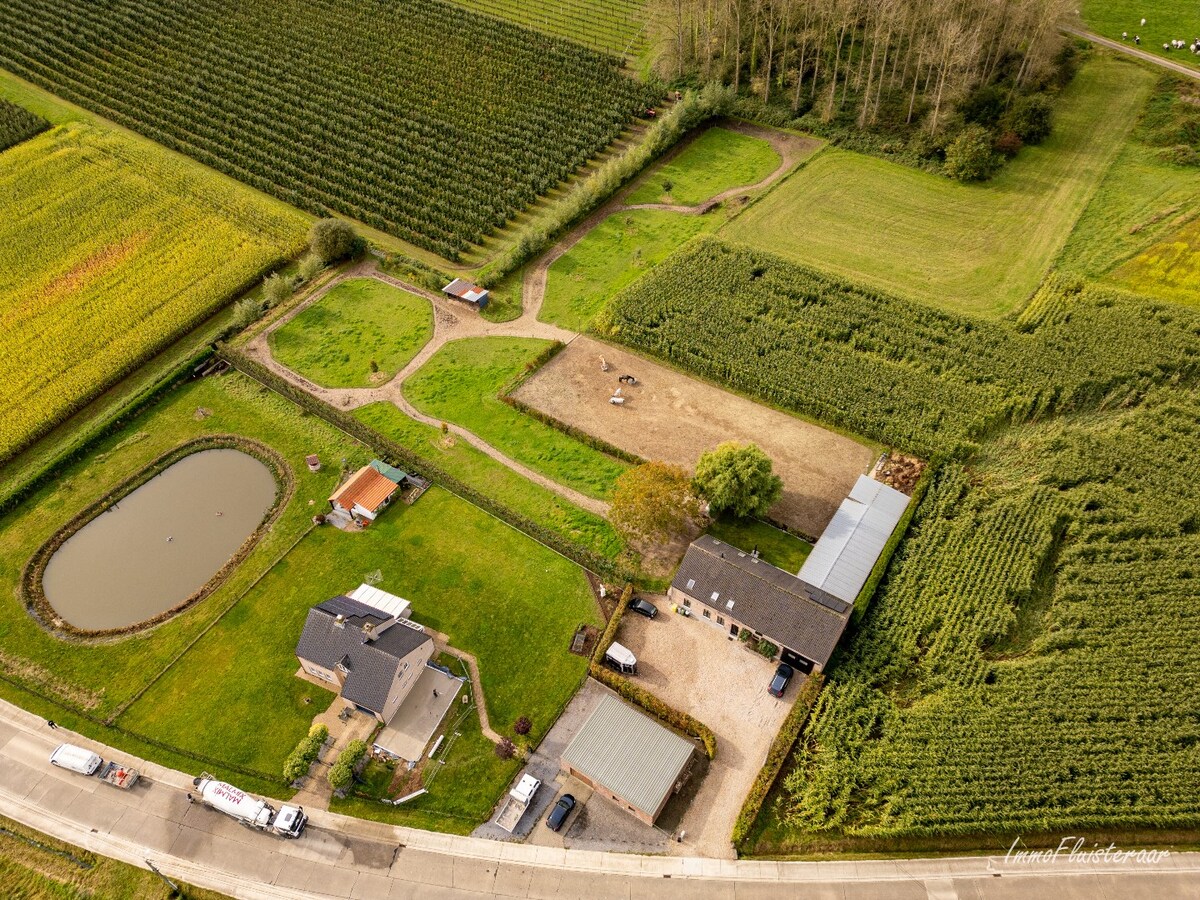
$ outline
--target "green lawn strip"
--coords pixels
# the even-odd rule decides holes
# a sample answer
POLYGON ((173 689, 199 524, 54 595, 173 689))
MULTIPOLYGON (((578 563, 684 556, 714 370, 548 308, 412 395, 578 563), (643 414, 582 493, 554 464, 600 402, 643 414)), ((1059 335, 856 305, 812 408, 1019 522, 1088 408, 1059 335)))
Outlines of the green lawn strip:
POLYGON ((756 184, 772 173, 781 163, 781 158, 767 140, 714 126, 705 131, 675 157, 642 177, 641 183, 624 201, 629 204, 660 203, 680 205, 698 205, 728 189, 756 184))
POLYGON ((798 537, 760 520, 752 519, 721 518, 713 521, 708 530, 709 534, 745 552, 751 552, 757 547, 763 560, 788 572, 797 573, 812 549, 812 545, 798 537))
POLYGON ((398 825, 466 835, 488 817, 494 805, 521 766, 519 759, 501 760, 495 755, 495 746, 481 731, 478 713, 474 706, 464 709, 457 705, 450 710, 439 732, 447 734, 436 760, 425 763, 422 782, 428 793, 396 807, 359 797, 332 801, 331 811, 398 825))
POLYGON ((713 230, 723 224, 724 219, 718 214, 697 217, 656 210, 630 210, 609 216, 551 266, 548 272, 545 297, 539 319, 576 331, 586 331, 595 317, 613 296, 663 260, 694 235, 713 230))
POLYGON ((1164 50, 1163 45, 1175 40, 1185 40, 1189 46, 1200 34, 1200 19, 1197 15, 1195 3, 1190 0, 1158 0, 1151 4, 1136 0, 1082 0, 1079 9, 1086 27, 1098 35, 1112 40, 1121 41, 1123 32, 1128 34, 1126 41, 1129 45, 1181 64, 1200 67, 1200 58, 1192 54, 1188 48, 1164 50), (1134 43, 1134 36, 1141 36, 1140 46, 1134 43), (1140 25, 1144 17, 1147 24, 1140 25))
POLYGON ((1084 65, 1057 103, 1054 132, 1044 145, 1026 148, 990 182, 980 185, 964 184, 879 159, 828 147, 721 231, 723 237, 952 310, 987 315, 1002 315, 1023 303, 1037 287, 1120 148, 1153 82, 1153 75, 1134 63, 1098 56, 1084 65))
POLYGON ((540 339, 490 337, 456 340, 443 345, 403 386, 405 396, 420 412, 462 426, 507 455, 554 480, 590 496, 604 499, 611 494, 615 479, 629 466, 505 404, 498 395, 523 372, 551 343, 540 339))
POLYGON ((292 405, 237 375, 193 382, 168 394, 161 402, 97 445, 95 452, 71 464, 0 521, 0 670, 40 690, 84 703, 87 693, 100 695, 90 714, 103 717, 141 689, 306 529, 312 512, 306 501, 323 504, 338 479, 336 461, 345 457, 358 465, 370 458, 367 450, 314 418, 298 415, 292 405), (293 463, 297 492, 288 507, 246 560, 211 597, 159 627, 123 640, 94 645, 67 643, 45 633, 20 605, 15 592, 21 571, 34 551, 74 514, 163 453, 192 438, 213 433, 235 433, 264 441, 293 463), (320 474, 309 473, 302 463, 306 453, 318 453, 329 464, 320 474))
POLYGON ((356 409, 353 414, 364 424, 437 464, 450 474, 477 490, 485 492, 515 512, 534 520, 592 551, 609 558, 614 558, 622 551, 623 543, 605 520, 577 507, 553 492, 529 481, 452 434, 442 435, 437 429, 411 419, 391 403, 381 402, 356 409))
POLYGON ((339 283, 323 297, 270 336, 269 341, 274 356, 286 366, 320 384, 329 387, 366 387, 388 381, 416 355, 433 335, 433 309, 428 300, 372 278, 356 278, 339 283))
POLYGON ((295 650, 309 607, 356 588, 370 572, 382 572, 381 588, 411 600, 416 621, 448 634, 452 644, 477 656, 490 716, 497 730, 509 732, 518 715, 528 715, 534 723, 534 736, 542 734, 582 676, 586 661, 567 652, 571 636, 580 623, 598 624, 599 618, 587 583, 578 567, 471 505, 436 487, 411 506, 396 504, 364 533, 348 534, 330 527, 314 530, 123 717, 125 726, 153 733, 186 749, 217 748, 233 762, 272 771, 278 768, 317 715, 333 700, 333 694, 298 678, 295 650))

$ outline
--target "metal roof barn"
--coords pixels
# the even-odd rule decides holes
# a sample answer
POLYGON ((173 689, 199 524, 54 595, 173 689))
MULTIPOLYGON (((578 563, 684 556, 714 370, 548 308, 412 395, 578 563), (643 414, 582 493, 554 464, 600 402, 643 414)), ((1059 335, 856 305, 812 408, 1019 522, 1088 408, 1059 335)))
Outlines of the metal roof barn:
POLYGON ((606 695, 562 754, 563 765, 611 793, 652 821, 657 816, 690 762, 694 749, 693 744, 611 695, 606 695))
POLYGON ((844 500, 797 575, 803 582, 847 603, 854 603, 911 500, 904 494, 865 475, 859 477, 848 498, 844 500))

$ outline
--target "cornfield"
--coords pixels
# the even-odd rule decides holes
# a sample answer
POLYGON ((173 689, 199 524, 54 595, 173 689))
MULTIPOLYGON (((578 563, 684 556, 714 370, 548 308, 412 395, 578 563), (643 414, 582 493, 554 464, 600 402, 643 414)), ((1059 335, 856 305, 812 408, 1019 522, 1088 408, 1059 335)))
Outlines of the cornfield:
POLYGON ((194 168, 122 136, 75 123, 55 129, 6 151, 0 169, 0 207, 6 212, 0 227, 0 450, 0 459, 7 458, 217 309, 269 267, 301 251, 307 225, 300 215, 263 201, 223 179, 196 174, 194 168))
POLYGON ((608 146, 650 98, 650 88, 620 73, 616 60, 577 45, 433 0, 319 0, 302 4, 205 0, 181 4, 167 0, 10 0, 0 6, 0 65, 158 141, 313 213, 340 212, 453 260, 514 217, 608 146))

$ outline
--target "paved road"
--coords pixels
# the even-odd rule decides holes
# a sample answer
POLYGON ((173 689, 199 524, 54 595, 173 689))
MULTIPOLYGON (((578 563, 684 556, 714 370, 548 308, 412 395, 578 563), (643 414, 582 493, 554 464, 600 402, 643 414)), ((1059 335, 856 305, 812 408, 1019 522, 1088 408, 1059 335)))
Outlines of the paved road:
MULTIPOLYGON (((1124 42, 1103 37, 1086 30, 1069 27, 1064 27, 1063 31, 1067 33, 1090 41, 1151 63, 1158 66, 1200 81, 1200 70, 1171 60, 1151 52, 1144 50, 1130 42, 1124 42)), ((1182 54, 1191 52, 1185 49, 1177 52, 1182 54)))
POLYGON ((148 859, 168 875, 242 899, 323 900, 330 898, 586 898, 592 900, 686 897, 719 900, 776 900, 795 897, 864 900, 1165 900, 1200 898, 1200 853, 1174 854, 1157 865, 1100 866, 1066 859, 1025 867, 1005 863, 1003 857, 798 863, 639 856, 518 845, 398 828, 311 809, 312 823, 302 839, 290 841, 246 829, 221 814, 186 801, 191 776, 137 760, 60 729, 52 732, 39 717, 0 701, 0 814, 91 851, 144 867, 148 859), (47 756, 59 741, 79 743, 142 768, 146 782, 128 792, 49 766, 47 756))

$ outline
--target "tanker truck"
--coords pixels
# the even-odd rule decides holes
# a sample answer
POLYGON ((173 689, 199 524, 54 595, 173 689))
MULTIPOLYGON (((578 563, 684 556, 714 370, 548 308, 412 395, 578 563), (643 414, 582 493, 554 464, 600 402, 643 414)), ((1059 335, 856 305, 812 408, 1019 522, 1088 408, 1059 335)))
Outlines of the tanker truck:
POLYGON ((211 775, 205 773, 193 780, 202 803, 237 820, 246 826, 291 838, 300 837, 309 819, 301 807, 284 804, 277 811, 264 800, 256 798, 227 783, 218 781, 211 775))

